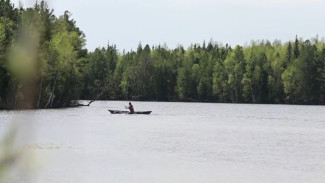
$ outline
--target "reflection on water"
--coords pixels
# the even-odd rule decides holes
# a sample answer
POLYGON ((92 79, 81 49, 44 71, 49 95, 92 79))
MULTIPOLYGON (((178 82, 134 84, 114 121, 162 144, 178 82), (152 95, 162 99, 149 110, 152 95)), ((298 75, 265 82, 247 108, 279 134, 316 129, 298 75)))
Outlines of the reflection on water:
POLYGON ((28 179, 9 179, 5 182, 90 182, 102 183, 111 182, 140 183, 163 182, 212 182, 248 182, 325 182, 325 108, 321 106, 264 105, 225 104, 133 102, 136 110, 152 110, 152 115, 130 115, 110 114, 107 109, 123 109, 127 102, 95 102, 89 107, 66 109, 0 112, 0 131, 6 131, 7 127, 14 123, 21 125, 28 125, 29 135, 19 139, 19 143, 23 148, 23 152, 33 154, 33 171, 30 170, 28 179), (26 116, 32 116, 32 120, 24 120, 26 116))

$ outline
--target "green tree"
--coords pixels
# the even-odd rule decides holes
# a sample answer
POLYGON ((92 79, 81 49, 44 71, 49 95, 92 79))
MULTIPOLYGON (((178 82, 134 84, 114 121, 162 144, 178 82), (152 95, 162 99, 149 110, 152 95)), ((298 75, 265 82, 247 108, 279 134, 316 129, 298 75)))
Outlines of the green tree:
POLYGON ((319 77, 317 78, 319 83, 320 83, 320 98, 319 100, 321 104, 325 104, 325 45, 323 44, 320 48, 318 52, 318 58, 317 60, 319 77))
POLYGON ((243 79, 244 74, 245 70, 245 66, 246 62, 244 57, 243 48, 239 46, 236 46, 232 53, 228 55, 225 61, 225 69, 228 75, 228 77, 227 81, 229 85, 229 92, 231 97, 231 101, 234 102, 240 102, 241 100, 242 86, 241 82, 243 79))
POLYGON ((8 69, 8 53, 14 39, 16 31, 16 22, 18 18, 18 11, 10 1, 11 0, 0 0, 0 108, 13 108, 12 104, 14 99, 14 86, 13 82, 14 82, 13 78, 12 78, 8 69))
POLYGON ((10 0, 0 0, 0 17, 4 17, 7 18, 12 21, 15 22, 17 21, 19 17, 18 13, 18 9, 14 7, 14 6, 11 2, 10 0))
POLYGON ((71 25, 73 25, 74 20, 70 19, 70 15, 67 11, 65 14, 55 21, 53 26, 54 26, 52 38, 49 43, 49 49, 48 62, 46 81, 47 84, 45 88, 44 97, 47 98, 43 102, 45 108, 50 107, 69 106, 71 101, 74 100, 79 99, 81 87, 81 69, 83 65, 83 60, 79 52, 84 52, 83 47, 85 43, 84 35, 78 31, 78 28, 72 28, 71 25))
POLYGON ((285 70, 282 76, 284 82, 284 86, 285 92, 287 96, 287 100, 293 103, 316 103, 319 101, 320 93, 320 84, 318 78, 320 78, 317 65, 317 48, 308 40, 302 44, 302 46, 299 57, 295 60, 293 64, 289 66, 287 70, 285 70))
POLYGON ((296 36, 294 47, 293 54, 294 52, 294 57, 297 58, 298 58, 300 54, 299 43, 298 37, 296 36))
POLYGON ((118 83, 115 82, 114 75, 115 68, 118 61, 118 53, 115 45, 108 45, 107 48, 98 48, 93 52, 88 54, 87 63, 84 67, 84 71, 83 78, 84 88, 82 98, 85 99, 114 99, 114 96, 116 93, 118 83))

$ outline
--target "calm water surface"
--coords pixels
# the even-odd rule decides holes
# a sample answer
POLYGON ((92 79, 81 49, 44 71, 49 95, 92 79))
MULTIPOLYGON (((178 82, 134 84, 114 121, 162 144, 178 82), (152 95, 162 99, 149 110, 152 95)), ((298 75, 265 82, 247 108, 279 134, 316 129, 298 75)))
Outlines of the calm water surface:
POLYGON ((205 183, 228 182, 235 183, 285 183, 289 182, 300 183, 325 183, 325 106, 263 105, 229 104, 183 103, 132 102, 136 110, 152 110, 152 115, 142 115, 110 114, 107 109, 123 109, 129 102, 113 101, 93 103, 90 107, 85 107, 66 109, 22 111, 0 111, 0 138, 14 126, 18 126, 17 135, 14 141, 14 148, 22 150, 23 155, 12 170, 2 182, 65 183, 194 183, 200 182, 205 183))

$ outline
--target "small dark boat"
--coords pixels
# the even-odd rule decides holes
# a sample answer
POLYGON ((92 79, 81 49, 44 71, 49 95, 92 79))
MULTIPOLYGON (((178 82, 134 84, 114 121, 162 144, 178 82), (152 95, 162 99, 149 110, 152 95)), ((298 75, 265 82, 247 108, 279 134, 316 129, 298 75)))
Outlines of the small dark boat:
MULTIPOLYGON (((112 114, 130 114, 130 112, 128 111, 114 110, 107 110, 112 114)), ((149 114, 153 111, 135 111, 134 114, 149 114)))

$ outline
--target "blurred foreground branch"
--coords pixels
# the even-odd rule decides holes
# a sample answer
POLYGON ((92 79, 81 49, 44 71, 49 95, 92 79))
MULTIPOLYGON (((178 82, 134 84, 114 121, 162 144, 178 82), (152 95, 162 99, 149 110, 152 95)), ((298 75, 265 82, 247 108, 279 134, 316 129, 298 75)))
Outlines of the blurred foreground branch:
POLYGON ((5 178, 6 174, 11 168, 15 166, 16 162, 17 162, 21 155, 21 152, 14 148, 14 142, 17 134, 17 130, 16 129, 12 127, 4 136, 0 143, 0 181, 5 178))

